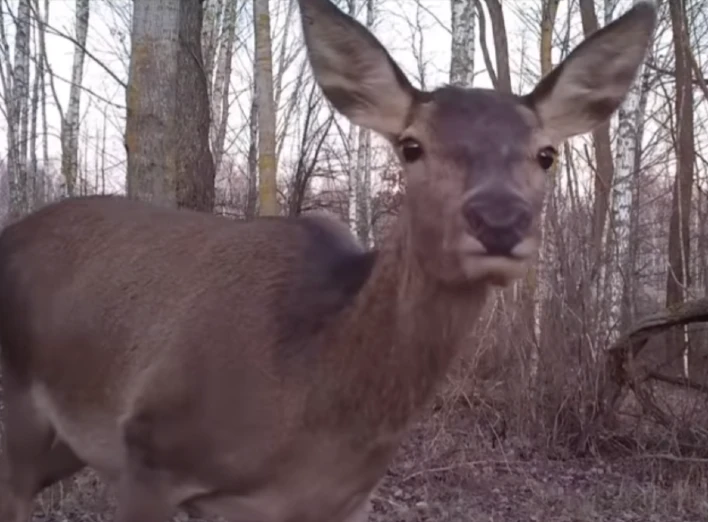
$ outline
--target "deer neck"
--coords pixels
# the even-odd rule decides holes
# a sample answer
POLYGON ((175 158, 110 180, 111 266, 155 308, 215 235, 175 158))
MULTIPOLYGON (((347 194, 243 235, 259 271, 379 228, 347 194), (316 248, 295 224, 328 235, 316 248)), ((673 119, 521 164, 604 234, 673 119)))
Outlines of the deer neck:
POLYGON ((337 351, 336 360, 327 370, 333 392, 335 411, 329 414, 342 425, 351 426, 353 433, 370 434, 370 430, 384 430, 388 433, 400 433, 429 398, 464 343, 464 338, 483 306, 487 291, 486 284, 470 285, 464 288, 441 283, 425 269, 420 253, 425 251, 416 241, 417 236, 408 219, 402 215, 379 253, 370 278, 360 292, 354 304, 337 322, 337 346, 343 347, 342 352, 337 351))

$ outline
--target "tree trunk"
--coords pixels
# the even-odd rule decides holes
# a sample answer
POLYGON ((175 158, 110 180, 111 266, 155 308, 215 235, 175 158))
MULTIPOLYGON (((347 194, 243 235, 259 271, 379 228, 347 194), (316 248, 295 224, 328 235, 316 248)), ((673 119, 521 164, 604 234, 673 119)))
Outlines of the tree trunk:
MULTIPOLYGON (((357 213, 359 206, 358 199, 360 192, 360 172, 358 160, 359 159, 357 143, 357 126, 353 123, 349 121, 349 133, 346 147, 347 155, 347 165, 348 183, 347 187, 348 203, 348 220, 349 226, 353 233, 358 235, 357 217, 357 213)), ((356 0, 348 0, 348 13, 352 18, 356 18, 356 0)))
MULTIPOLYGON (((675 111, 677 122, 676 150, 677 168, 674 184, 669 229, 668 266, 666 293, 666 303, 669 307, 685 300, 685 288, 690 284, 688 270, 690 258, 690 216, 695 154, 693 130, 693 103, 692 76, 685 4, 682 0, 669 2, 676 67, 676 86, 675 111)), ((677 361, 684 350, 683 332, 676 332, 667 339, 667 360, 677 361)))
POLYGON ((262 215, 279 215, 279 206, 277 197, 276 162, 275 154, 276 136, 276 122, 273 92, 273 74, 269 0, 254 0, 255 48, 255 77, 258 102, 258 133, 259 197, 260 203, 258 212, 262 215))
MULTIPOLYGON (((212 79, 214 72, 217 50, 219 48, 220 38, 221 17, 224 9, 223 0, 200 0, 202 7, 202 15, 201 42, 204 70, 208 87, 208 95, 211 99, 213 85, 212 79)), ((229 6, 235 9, 237 0, 228 0, 229 6)), ((221 45, 225 44, 222 40, 221 45)))
POLYGON ((202 8, 199 0, 134 0, 130 69, 127 96, 127 116, 125 142, 128 160, 127 192, 130 197, 154 202, 161 205, 212 212, 214 203, 214 163, 209 147, 209 127, 210 113, 206 79, 202 62, 201 42, 202 8))
MULTIPOLYGON (((545 237, 548 224, 547 211, 556 186, 556 178, 560 161, 560 157, 548 175, 549 179, 548 191, 542 209, 540 220, 541 247, 536 266, 530 269, 527 276, 527 293, 525 300, 526 315, 532 322, 530 329, 533 339, 530 357, 530 372, 532 379, 537 375, 539 355, 538 351, 541 341, 543 309, 543 304, 549 293, 544 272, 548 261, 551 257, 551 241, 545 237)), ((552 68, 552 33, 558 8, 559 0, 544 0, 542 5, 540 51, 541 76, 548 74, 552 68)))
POLYGON ((452 33, 451 50, 450 84, 465 87, 472 87, 474 79, 474 71, 476 43, 476 30, 475 23, 476 17, 475 0, 451 0, 451 29, 452 33))
POLYGON ((83 79, 83 70, 88 29, 89 15, 89 0, 76 0, 76 42, 74 46, 74 52, 69 99, 69 103, 61 125, 61 171, 67 194, 71 196, 75 196, 75 188, 78 172, 78 149, 80 118, 80 103, 83 79))
POLYGON ((493 38, 495 47, 497 84, 496 88, 504 92, 511 92, 511 84, 508 51, 508 42, 506 36, 505 20, 500 0, 486 0, 493 32, 493 38))
POLYGON ((8 165, 10 208, 10 218, 16 218, 27 212, 27 179, 29 99, 30 33, 31 29, 30 8, 29 0, 19 0, 15 18, 15 40, 13 65, 10 64, 9 49, 3 29, 3 56, 8 74, 9 85, 4 85, 3 90, 7 93, 11 93, 6 101, 7 113, 8 165))
POLYGON ((252 100, 249 115, 249 138, 247 182, 247 196, 245 213, 245 217, 248 221, 254 219, 257 213, 258 191, 258 104, 257 95, 254 85, 252 96, 252 100))
POLYGON ((641 67, 640 71, 618 112, 618 124, 615 160, 615 178, 612 188, 610 223, 608 230, 614 235, 606 241, 606 245, 611 245, 612 259, 609 265, 609 274, 610 312, 609 321, 610 343, 618 338, 620 332, 629 327, 631 319, 631 292, 633 275, 635 271, 634 260, 630 247, 631 220, 634 204, 634 190, 641 163, 641 148, 643 126, 641 108, 646 105, 643 76, 641 67))
POLYGON ((224 152, 226 130, 230 111, 229 104, 229 90, 235 41, 237 16, 237 1, 229 1, 225 8, 223 27, 224 34, 217 58, 215 78, 211 104, 213 116, 211 141, 216 172, 219 172, 224 152))
MULTIPOLYGON (((371 234, 371 217, 370 213, 371 193, 371 167, 370 163, 371 153, 371 131, 364 128, 359 128, 359 134, 357 160, 358 181, 357 190, 357 214, 356 218, 358 238, 363 245, 370 246, 371 234)), ((373 31, 374 17, 373 0, 366 0, 366 28, 373 31)))
MULTIPOLYGON (((592 133, 596 160, 596 173, 594 181, 594 196, 592 231, 592 243, 594 251, 594 265, 599 265, 602 248, 605 227, 608 213, 610 197, 610 190, 613 180, 614 169, 610 137, 610 122, 608 121, 595 129, 592 133)), ((584 33, 586 37, 598 30, 598 21, 595 11, 594 0, 579 0, 580 11, 584 33)), ((593 265, 593 270, 597 272, 597 267, 593 265)))

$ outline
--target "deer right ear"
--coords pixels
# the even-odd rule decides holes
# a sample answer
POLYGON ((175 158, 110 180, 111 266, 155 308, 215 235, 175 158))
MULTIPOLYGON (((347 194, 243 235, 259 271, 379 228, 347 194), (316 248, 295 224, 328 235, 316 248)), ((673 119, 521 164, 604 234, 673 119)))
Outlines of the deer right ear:
POLYGON ((299 0, 304 38, 310 63, 316 80, 326 97, 336 109, 356 125, 371 129, 385 136, 397 136, 403 131, 417 91, 377 39, 361 24, 341 11, 328 0, 299 0))
POLYGON ((657 17, 655 5, 651 2, 638 2, 627 13, 591 35, 583 42, 560 64, 539 82, 535 89, 524 98, 533 107, 539 116, 542 124, 553 141, 557 143, 575 135, 588 132, 608 119, 619 106, 627 94, 644 59, 651 41, 657 17))

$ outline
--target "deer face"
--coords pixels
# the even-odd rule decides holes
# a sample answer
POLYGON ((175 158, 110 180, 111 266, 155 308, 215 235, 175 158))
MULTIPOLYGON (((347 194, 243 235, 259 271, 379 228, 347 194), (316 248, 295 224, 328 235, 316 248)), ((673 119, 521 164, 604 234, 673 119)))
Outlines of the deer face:
POLYGON ((428 93, 414 88, 387 52, 370 32, 326 0, 300 0, 304 37, 315 78, 332 105, 354 123, 378 132, 392 144, 405 171, 407 212, 419 257, 438 279, 455 282, 484 280, 504 285, 522 276, 539 246, 540 217, 548 179, 561 144, 570 137, 587 132, 606 121, 619 106, 629 90, 647 51, 655 23, 655 7, 650 3, 639 3, 617 20, 590 36, 528 94, 520 96, 483 89, 466 89, 447 86, 428 93))

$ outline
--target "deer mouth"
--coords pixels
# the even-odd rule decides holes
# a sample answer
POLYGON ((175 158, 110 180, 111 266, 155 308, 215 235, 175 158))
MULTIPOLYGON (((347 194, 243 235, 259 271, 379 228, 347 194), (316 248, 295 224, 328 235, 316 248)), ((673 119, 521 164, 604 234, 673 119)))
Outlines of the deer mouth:
POLYGON ((478 239, 466 233, 459 246, 458 253, 461 268, 467 280, 487 281, 497 286, 506 286, 516 280, 521 278, 526 274, 529 262, 537 250, 537 241, 532 237, 524 238, 512 248, 504 252, 489 251, 478 239))
POLYGON ((511 261, 525 262, 533 256, 537 249, 537 240, 532 237, 527 237, 523 239, 510 248, 501 249, 489 248, 475 236, 468 234, 464 234, 460 246, 459 252, 461 256, 472 259, 476 258, 493 259, 505 259, 511 261))

